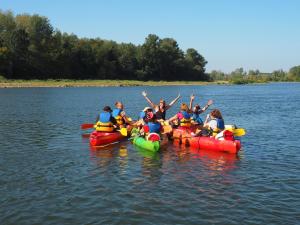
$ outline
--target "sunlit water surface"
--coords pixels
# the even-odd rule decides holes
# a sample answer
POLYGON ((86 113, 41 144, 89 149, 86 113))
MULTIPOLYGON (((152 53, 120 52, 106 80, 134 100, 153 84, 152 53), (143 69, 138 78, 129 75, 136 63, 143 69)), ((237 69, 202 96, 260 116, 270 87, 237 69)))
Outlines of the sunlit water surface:
POLYGON ((146 87, 68 88, 38 88, 0 89, 0 224, 7 224, 295 224, 300 222, 300 140, 300 84, 275 83, 277 84, 237 86, 192 86, 146 87), (144 88, 156 103, 162 96, 169 102, 180 92, 183 98, 167 113, 168 118, 177 112, 180 102, 188 102, 192 91, 197 97, 196 102, 204 105, 209 98, 214 100, 213 107, 221 109, 226 124, 235 124, 247 130, 247 135, 242 138, 243 149, 238 156, 226 154, 195 150, 170 144, 161 152, 154 154, 135 148, 128 140, 124 142, 96 151, 90 149, 88 139, 81 136, 89 131, 80 130, 80 124, 94 122, 96 115, 104 105, 113 105, 116 100, 124 101, 127 113, 136 119, 139 111, 147 105, 141 94, 144 88))

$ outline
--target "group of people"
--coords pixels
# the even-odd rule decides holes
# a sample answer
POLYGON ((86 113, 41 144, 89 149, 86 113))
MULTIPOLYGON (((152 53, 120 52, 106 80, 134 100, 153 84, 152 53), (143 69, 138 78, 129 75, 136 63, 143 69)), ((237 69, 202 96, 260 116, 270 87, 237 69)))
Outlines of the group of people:
POLYGON ((200 117, 200 114, 206 111, 213 102, 211 99, 202 109, 198 103, 193 108, 193 104, 195 97, 192 93, 189 105, 185 103, 181 104, 179 112, 169 119, 166 119, 166 111, 172 107, 178 100, 181 97, 180 94, 172 101, 168 105, 164 100, 160 99, 159 104, 155 104, 150 100, 145 91, 143 91, 142 94, 151 107, 145 107, 143 111, 141 112, 137 121, 132 121, 132 119, 125 114, 123 102, 116 102, 113 111, 109 106, 105 106, 102 111, 97 117, 95 126, 97 131, 112 132, 117 129, 123 128, 125 127, 129 129, 133 127, 139 128, 139 132, 144 135, 151 133, 161 134, 164 125, 171 125, 173 128, 178 127, 184 127, 188 128, 190 127, 197 128, 194 135, 209 135, 214 136, 221 132, 225 129, 224 122, 221 112, 217 109, 212 110, 207 116, 204 122, 200 117))

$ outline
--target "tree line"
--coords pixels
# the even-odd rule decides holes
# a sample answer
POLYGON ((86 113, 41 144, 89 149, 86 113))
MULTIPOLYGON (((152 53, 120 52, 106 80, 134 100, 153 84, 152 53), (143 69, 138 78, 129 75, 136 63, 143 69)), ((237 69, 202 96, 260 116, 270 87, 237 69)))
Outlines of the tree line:
POLYGON ((217 71, 215 70, 211 71, 210 75, 210 79, 214 81, 219 81, 221 80, 228 81, 235 84, 258 83, 256 82, 279 82, 277 81, 285 82, 292 81, 292 82, 296 81, 300 82, 300 66, 295 66, 291 68, 290 68, 288 72, 286 72, 282 70, 276 70, 271 73, 263 73, 258 70, 249 70, 247 73, 243 68, 239 68, 231 72, 232 73, 227 74, 221 71, 217 71))
POLYGON ((205 73, 205 66, 207 62, 204 57, 192 48, 187 49, 185 52, 179 48, 178 43, 173 38, 160 38, 154 34, 149 34, 146 38, 144 43, 140 45, 136 45, 129 43, 116 43, 115 41, 105 40, 98 38, 78 38, 76 35, 64 33, 54 29, 47 18, 36 14, 32 15, 25 14, 15 15, 10 11, 0 11, 0 74, 8 79, 118 79, 151 80, 197 80, 201 81, 210 80, 209 75, 205 73))

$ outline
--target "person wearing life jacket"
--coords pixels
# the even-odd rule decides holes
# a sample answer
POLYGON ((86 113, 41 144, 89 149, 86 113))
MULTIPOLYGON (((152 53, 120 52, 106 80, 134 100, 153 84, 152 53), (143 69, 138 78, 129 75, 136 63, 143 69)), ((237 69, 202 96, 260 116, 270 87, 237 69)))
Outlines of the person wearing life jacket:
POLYGON ((117 122, 116 121, 114 117, 112 115, 112 111, 110 107, 109 106, 105 106, 103 109, 103 112, 102 112, 98 115, 96 119, 96 123, 95 126, 94 126, 97 131, 108 132, 113 132, 116 127, 117 122))
POLYGON ((182 103, 180 109, 180 111, 174 116, 167 120, 167 121, 173 123, 171 122, 178 121, 179 128, 180 127, 190 127, 191 125, 191 118, 190 111, 186 103, 182 103))
POLYGON ((148 123, 147 113, 153 112, 152 108, 148 107, 146 107, 139 113, 138 120, 132 125, 136 127, 140 127, 140 128, 144 125, 148 123))
POLYGON ((181 96, 180 94, 172 101, 168 104, 162 99, 160 101, 158 105, 154 104, 147 96, 147 94, 144 90, 142 93, 142 94, 150 105, 154 110, 155 111, 156 119, 160 121, 166 120, 166 111, 173 105, 174 105, 181 96))
POLYGON ((118 101, 118 102, 115 103, 115 107, 117 107, 112 111, 112 115, 116 120, 117 124, 120 128, 125 127, 126 127, 126 125, 130 124, 130 120, 129 119, 126 115, 125 111, 124 110, 124 105, 122 104, 123 103, 118 101))
POLYGON ((162 130, 162 128, 161 123, 157 121, 156 115, 152 112, 147 112, 146 115, 146 117, 148 121, 148 123, 144 125, 142 131, 144 134, 147 140, 156 141, 160 141, 161 139, 160 134, 162 130))
POLYGON ((223 120, 221 112, 217 109, 214 109, 214 110, 209 113, 211 114, 208 114, 204 123, 204 127, 212 131, 212 136, 216 136, 217 134, 221 132, 225 129, 224 120, 223 120))
POLYGON ((201 108, 199 104, 196 104, 193 108, 193 102, 195 97, 193 93, 190 98, 190 103, 189 108, 192 112, 191 116, 192 120, 192 124, 195 125, 199 126, 203 125, 203 122, 201 118, 200 119, 200 114, 206 111, 211 104, 213 104, 213 101, 211 100, 208 101, 206 105, 202 108, 201 108))

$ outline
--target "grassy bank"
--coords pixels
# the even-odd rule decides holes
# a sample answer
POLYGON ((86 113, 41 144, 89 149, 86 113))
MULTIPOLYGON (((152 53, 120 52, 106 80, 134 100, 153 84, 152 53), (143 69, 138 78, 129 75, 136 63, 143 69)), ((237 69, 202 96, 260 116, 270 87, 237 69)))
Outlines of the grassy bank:
POLYGON ((228 84, 227 81, 203 82, 199 81, 149 81, 125 80, 14 80, 0 79, 0 88, 24 87, 97 87, 120 86, 118 87, 127 86, 153 86, 176 85, 201 85, 222 84, 228 84))

